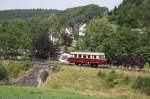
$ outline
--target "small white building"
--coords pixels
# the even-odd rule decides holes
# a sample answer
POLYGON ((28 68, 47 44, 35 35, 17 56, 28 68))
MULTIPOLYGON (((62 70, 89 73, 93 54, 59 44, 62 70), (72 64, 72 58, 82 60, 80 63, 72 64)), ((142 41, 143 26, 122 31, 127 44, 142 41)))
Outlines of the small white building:
POLYGON ((65 29, 65 33, 67 33, 69 35, 73 35, 73 30, 70 26, 69 29, 67 26, 65 29))
POLYGON ((49 35, 49 40, 53 42, 53 44, 56 44, 58 40, 58 38, 53 37, 55 36, 49 35))
POLYGON ((86 29, 86 25, 88 24, 85 23, 81 25, 80 24, 79 31, 79 36, 85 36, 86 29))

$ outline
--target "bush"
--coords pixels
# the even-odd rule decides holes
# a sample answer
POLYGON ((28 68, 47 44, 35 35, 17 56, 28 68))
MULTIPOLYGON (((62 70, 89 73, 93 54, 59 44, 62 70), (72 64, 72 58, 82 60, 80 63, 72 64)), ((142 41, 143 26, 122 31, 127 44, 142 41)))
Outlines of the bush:
POLYGON ((8 73, 5 67, 0 65, 0 81, 3 80, 7 80, 8 78, 8 73))
POLYGON ((55 72, 61 71, 60 70, 60 64, 59 63, 55 63, 52 67, 52 71, 55 72))
POLYGON ((106 83, 108 86, 109 87, 113 87, 117 84, 115 78, 116 80, 117 75, 115 71, 112 71, 106 75, 106 80, 105 78, 106 83))
POLYGON ((13 78, 17 78, 19 74, 24 72, 28 70, 32 67, 32 63, 28 62, 29 61, 23 62, 11 62, 13 61, 9 62, 8 66, 7 67, 8 72, 9 76, 13 78))
POLYGON ((132 87, 134 89, 140 90, 142 92, 148 95, 150 95, 150 77, 138 77, 133 84, 132 87))
POLYGON ((27 61, 21 64, 23 65, 22 68, 22 69, 26 71, 30 69, 32 67, 32 63, 27 61))
POLYGON ((150 66, 148 62, 144 65, 144 69, 146 70, 150 70, 150 66))
POLYGON ((141 58, 137 56, 132 54, 127 54, 129 55, 122 55, 117 57, 117 64, 119 65, 123 65, 121 66, 127 67, 132 66, 133 67, 138 66, 138 68, 143 68, 144 66, 144 60, 141 58))
POLYGON ((100 77, 104 78, 106 75, 104 72, 100 71, 99 71, 97 75, 99 77, 100 77))
POLYGON ((104 78, 106 86, 109 87, 113 87, 117 85, 119 85, 128 84, 130 80, 131 79, 127 76, 124 76, 124 75, 120 73, 115 73, 117 72, 113 70, 107 74, 105 74, 101 72, 98 73, 98 76, 104 78))

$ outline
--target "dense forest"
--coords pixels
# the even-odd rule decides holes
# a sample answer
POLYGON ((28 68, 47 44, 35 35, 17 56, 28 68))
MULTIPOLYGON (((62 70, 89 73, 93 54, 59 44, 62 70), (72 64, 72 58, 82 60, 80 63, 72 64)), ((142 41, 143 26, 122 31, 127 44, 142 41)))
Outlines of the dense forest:
POLYGON ((62 51, 68 51, 68 46, 65 44, 67 39, 66 40, 67 33, 66 35, 64 31, 66 27, 73 27, 73 33, 76 42, 76 46, 71 49, 71 51, 88 51, 101 52, 105 52, 110 64, 124 65, 133 66, 137 65, 142 67, 146 63, 150 63, 150 28, 149 30, 150 24, 150 14, 149 12, 150 8, 149 4, 150 4, 149 0, 123 0, 122 4, 113 10, 109 12, 107 8, 103 7, 100 7, 96 5, 89 5, 81 7, 72 8, 64 10, 45 10, 41 9, 23 10, 18 10, 0 11, 0 53, 1 57, 24 56, 31 56, 35 57, 46 58, 50 55, 51 56, 56 56, 57 54, 56 52, 60 50, 61 52, 61 47, 65 45, 65 49, 62 51), (79 31, 79 26, 84 23, 87 23, 85 37, 79 37, 78 33, 79 31), (49 35, 52 35, 53 37, 57 37, 58 40, 56 44, 49 40, 49 35))
POLYGON ((119 7, 114 9, 112 12, 113 12, 113 16, 112 19, 116 21, 119 25, 124 25, 128 27, 136 28, 138 27, 143 28, 141 27, 149 26, 150 24, 150 10, 149 12, 150 7, 149 4, 150 6, 150 1, 148 0, 123 0, 123 2, 119 7))
POLYGON ((57 14, 61 11, 57 10, 53 10, 39 9, 28 9, 30 10, 24 9, 18 9, 14 10, 8 10, 0 11, 0 23, 7 22, 5 21, 10 21, 20 19, 31 19, 35 17, 41 17, 45 18, 48 17, 53 14, 57 14))

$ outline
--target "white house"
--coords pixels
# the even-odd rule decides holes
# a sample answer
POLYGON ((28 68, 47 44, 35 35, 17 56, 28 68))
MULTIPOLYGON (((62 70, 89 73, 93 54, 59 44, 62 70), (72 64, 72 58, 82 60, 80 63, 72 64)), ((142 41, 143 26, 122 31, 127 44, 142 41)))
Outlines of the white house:
POLYGON ((58 40, 58 38, 53 37, 55 36, 49 35, 49 40, 53 42, 53 44, 57 44, 56 43, 58 40))
POLYGON ((88 24, 84 23, 83 25, 80 25, 79 30, 79 36, 85 36, 86 29, 86 25, 88 24))
POLYGON ((73 31, 71 27, 70 28, 66 27, 65 29, 65 33, 67 33, 69 35, 73 35, 73 31))

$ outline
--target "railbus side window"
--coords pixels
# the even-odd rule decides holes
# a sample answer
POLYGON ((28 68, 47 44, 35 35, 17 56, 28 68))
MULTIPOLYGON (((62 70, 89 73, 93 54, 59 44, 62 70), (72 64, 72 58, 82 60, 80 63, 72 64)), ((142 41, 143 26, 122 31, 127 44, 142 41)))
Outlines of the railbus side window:
POLYGON ((83 58, 86 58, 86 55, 83 55, 83 58))
POLYGON ((94 56, 92 54, 92 59, 94 59, 94 56))
POLYGON ((90 54, 89 56, 88 54, 88 58, 91 58, 90 54))
POLYGON ((96 59, 96 55, 94 55, 94 59, 96 59))
POLYGON ((81 58, 81 55, 78 55, 78 58, 81 58))
POLYGON ((77 58, 77 55, 75 53, 74 58, 77 58))

